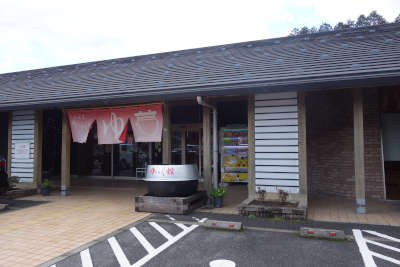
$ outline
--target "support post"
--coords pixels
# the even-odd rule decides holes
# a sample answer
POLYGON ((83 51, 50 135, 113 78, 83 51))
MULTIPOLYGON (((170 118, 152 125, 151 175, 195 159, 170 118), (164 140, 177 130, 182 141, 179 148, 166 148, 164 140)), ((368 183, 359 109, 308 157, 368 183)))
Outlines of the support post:
POLYGON ((301 195, 305 198, 306 204, 308 199, 308 195, 307 172, 307 144, 306 121, 307 123, 306 114, 306 92, 301 92, 301 90, 298 94, 298 119, 299 117, 298 123, 299 137, 298 141, 299 147, 299 191, 301 195))
POLYGON ((151 163, 152 165, 152 149, 153 143, 151 142, 148 143, 148 147, 149 151, 148 149, 149 160, 148 160, 150 165, 151 163))
POLYGON ((35 111, 35 119, 34 140, 34 181, 36 184, 38 188, 39 188, 42 181, 42 155, 43 133, 43 112, 41 111, 35 111))
POLYGON ((163 126, 162 147, 162 160, 163 164, 171 164, 171 132, 170 111, 170 107, 167 102, 164 104, 163 117, 163 126))
POLYGON ((61 168, 61 196, 65 196, 69 195, 70 185, 70 158, 71 136, 71 132, 68 119, 67 114, 64 110, 63 112, 62 125, 62 135, 61 168))
POLYGON ((8 147, 7 164, 7 172, 9 177, 11 177, 11 170, 12 152, 12 112, 9 112, 8 129, 8 147))
POLYGON ((366 205, 365 186, 365 182, 364 141, 363 110, 363 93, 362 89, 358 88, 353 90, 353 102, 354 124, 354 156, 355 178, 355 184, 356 206, 356 213, 366 213, 366 205))
POLYGON ((250 95, 248 99, 248 198, 252 199, 255 198, 256 194, 255 171, 255 108, 254 104, 255 102, 254 95, 250 95))
POLYGON ((207 192, 209 195, 212 189, 212 171, 211 152, 212 154, 211 147, 211 126, 210 109, 204 106, 202 106, 203 112, 203 172, 204 188, 207 192))
POLYGON ((182 130, 181 133, 181 164, 186 164, 186 130, 182 130))

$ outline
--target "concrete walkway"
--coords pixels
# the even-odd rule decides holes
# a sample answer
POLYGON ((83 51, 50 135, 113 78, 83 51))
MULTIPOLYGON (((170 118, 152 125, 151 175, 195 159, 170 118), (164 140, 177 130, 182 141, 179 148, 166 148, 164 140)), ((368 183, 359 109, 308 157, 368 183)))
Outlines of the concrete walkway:
MULTIPOLYGON (((367 200, 367 214, 359 214, 355 213, 355 204, 353 200, 338 198, 312 198, 309 200, 308 213, 308 219, 316 221, 337 222, 349 223, 370 224, 396 226, 400 226, 400 201, 383 201, 367 200)), ((247 185, 237 185, 228 187, 228 193, 224 200, 224 207, 211 209, 202 208, 197 211, 205 212, 227 214, 238 214, 238 207, 247 196, 247 185)))
POLYGON ((398 202, 367 200, 367 214, 357 214, 355 211, 355 201, 341 198, 312 198, 309 200, 308 219, 319 221, 342 222, 350 223, 373 224, 379 225, 400 226, 400 202, 398 202))
POLYGON ((61 197, 58 192, 54 192, 51 196, 45 197, 39 195, 23 198, 23 200, 44 201, 50 201, 43 204, 10 212, 0 213, 0 266, 34 266, 67 252, 73 248, 83 245, 133 222, 141 219, 149 214, 134 212, 134 195, 145 193, 146 189, 142 185, 135 188, 123 189, 89 188, 73 189, 71 197, 61 197))

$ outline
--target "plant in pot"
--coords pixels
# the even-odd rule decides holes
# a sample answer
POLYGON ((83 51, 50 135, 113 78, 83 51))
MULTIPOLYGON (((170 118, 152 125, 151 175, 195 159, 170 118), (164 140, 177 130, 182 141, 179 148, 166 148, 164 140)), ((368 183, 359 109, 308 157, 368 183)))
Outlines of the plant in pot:
POLYGON ((213 197, 213 204, 215 208, 219 208, 221 207, 223 202, 223 198, 226 194, 226 188, 222 187, 218 187, 218 188, 213 190, 210 195, 213 197))
POLYGON ((43 179, 45 180, 41 183, 40 187, 40 191, 43 196, 47 196, 50 195, 51 188, 52 182, 47 179, 43 179))

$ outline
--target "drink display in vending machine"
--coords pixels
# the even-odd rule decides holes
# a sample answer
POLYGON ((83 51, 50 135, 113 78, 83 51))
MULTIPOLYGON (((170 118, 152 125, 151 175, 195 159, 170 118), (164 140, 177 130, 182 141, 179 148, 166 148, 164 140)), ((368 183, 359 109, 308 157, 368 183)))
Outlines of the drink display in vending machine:
POLYGON ((222 182, 243 182, 247 183, 248 179, 248 128, 221 128, 221 171, 221 178, 222 182))

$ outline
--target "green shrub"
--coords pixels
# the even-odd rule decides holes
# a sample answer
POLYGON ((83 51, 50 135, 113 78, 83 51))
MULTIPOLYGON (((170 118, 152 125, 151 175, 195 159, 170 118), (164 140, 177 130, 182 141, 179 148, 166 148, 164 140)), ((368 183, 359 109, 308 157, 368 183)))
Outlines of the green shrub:
POLYGON ((213 190, 210 195, 214 197, 217 197, 226 195, 227 191, 226 188, 222 187, 218 187, 218 188, 213 190))

